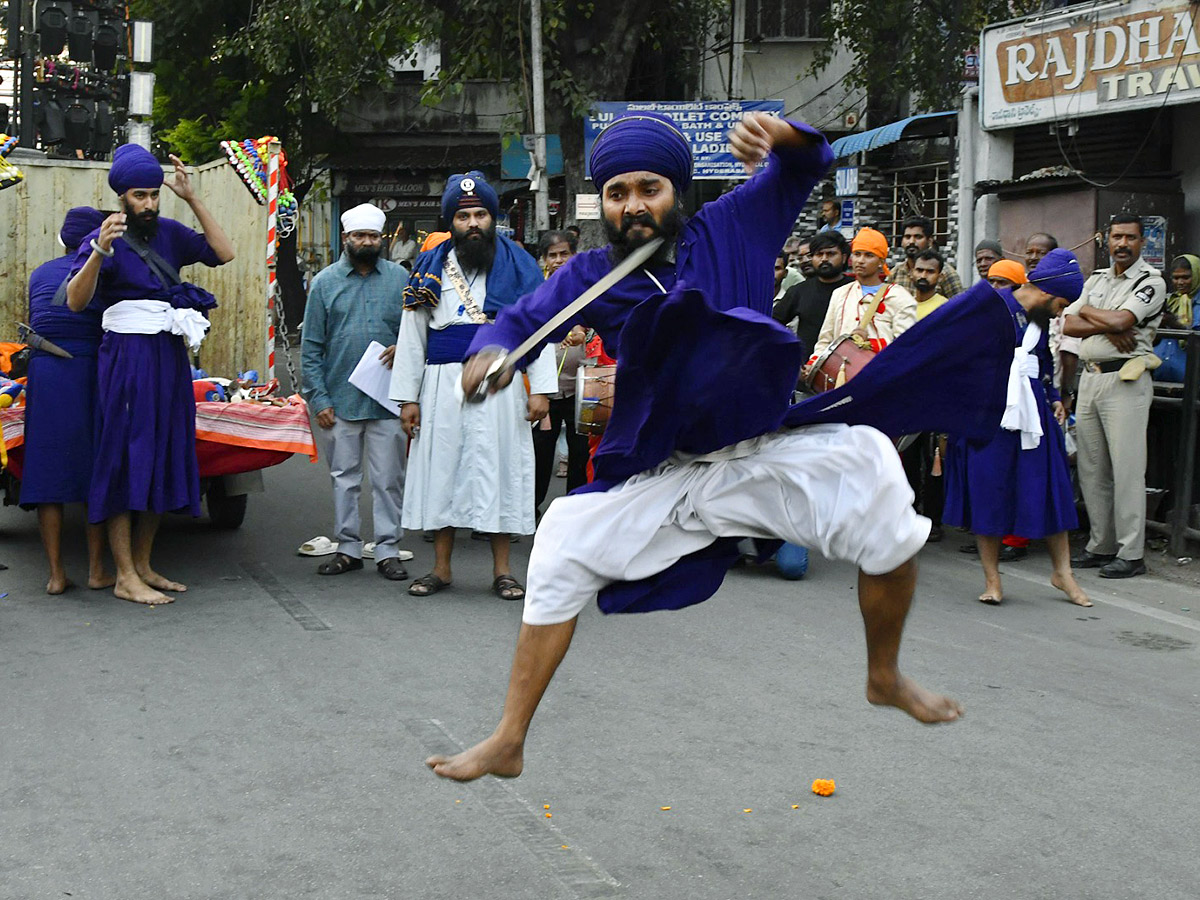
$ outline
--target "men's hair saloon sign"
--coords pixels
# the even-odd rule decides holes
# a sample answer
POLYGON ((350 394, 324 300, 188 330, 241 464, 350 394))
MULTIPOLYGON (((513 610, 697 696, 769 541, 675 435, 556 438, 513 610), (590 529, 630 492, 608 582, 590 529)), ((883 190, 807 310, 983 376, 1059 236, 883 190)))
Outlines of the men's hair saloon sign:
POLYGON ((1161 105, 1200 101, 1200 47, 1196 33, 1197 5, 1159 0, 1119 0, 1085 5, 989 27, 982 34, 981 125, 990 130, 1161 105))

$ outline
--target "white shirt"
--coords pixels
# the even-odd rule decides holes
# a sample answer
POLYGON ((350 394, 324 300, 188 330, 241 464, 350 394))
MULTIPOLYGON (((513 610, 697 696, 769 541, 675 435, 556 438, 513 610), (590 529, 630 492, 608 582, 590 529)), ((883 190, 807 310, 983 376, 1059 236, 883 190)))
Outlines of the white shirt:
MULTIPOLYGON (((861 286, 856 280, 833 292, 810 362, 825 352, 837 339, 850 333, 858 328, 875 295, 863 293, 861 286)), ((917 304, 910 292, 898 285, 885 283, 878 287, 883 299, 874 318, 866 330, 874 348, 880 350, 913 325, 916 321, 917 304)))

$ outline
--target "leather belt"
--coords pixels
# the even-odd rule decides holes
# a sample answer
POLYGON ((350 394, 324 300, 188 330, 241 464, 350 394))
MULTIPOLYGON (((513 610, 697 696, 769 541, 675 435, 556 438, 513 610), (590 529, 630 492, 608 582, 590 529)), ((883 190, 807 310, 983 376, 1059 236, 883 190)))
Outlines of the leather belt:
POLYGON ((1117 372, 1124 366, 1128 359, 1120 359, 1101 362, 1088 362, 1084 363, 1085 371, 1094 374, 1107 374, 1117 372))

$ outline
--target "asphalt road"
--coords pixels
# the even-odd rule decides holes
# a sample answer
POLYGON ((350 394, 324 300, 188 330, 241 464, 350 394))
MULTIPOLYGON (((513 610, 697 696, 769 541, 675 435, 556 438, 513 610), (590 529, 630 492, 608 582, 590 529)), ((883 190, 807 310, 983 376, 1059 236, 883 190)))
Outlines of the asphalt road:
MULTIPOLYGON (((962 536, 926 550, 903 658, 908 673, 965 701, 962 722, 932 729, 865 703, 863 642, 850 567, 815 559, 806 581, 782 582, 770 567, 733 572, 716 599, 685 612, 605 618, 590 608, 532 729, 525 776, 463 785, 438 780, 421 765, 429 752, 468 744, 489 733, 501 703, 521 609, 491 596, 487 544, 460 539, 453 589, 420 601, 370 571, 319 579, 315 561, 293 555, 302 540, 331 530, 327 470, 296 458, 266 473, 267 493, 253 497, 242 530, 218 533, 202 521, 171 520, 160 539, 159 570, 192 586, 174 605, 150 610, 82 589, 47 598, 34 516, 9 507, 0 514, 0 675, 0 899, 223 898, 499 898, 503 900, 606 897, 702 900, 726 898, 1189 898, 1198 895, 1200 597, 1193 587, 1152 576, 1114 584, 1083 575, 1098 604, 1084 611, 1056 598, 1044 553, 1005 568, 1008 601, 996 609, 975 602, 981 583, 976 561, 954 551, 962 536), (814 778, 835 778, 836 794, 820 799, 809 790, 814 778)), ((415 537, 412 574, 428 570, 432 548, 415 537)), ((522 570, 529 540, 513 547, 522 570)), ((74 550, 72 572, 82 576, 82 552, 74 550)))

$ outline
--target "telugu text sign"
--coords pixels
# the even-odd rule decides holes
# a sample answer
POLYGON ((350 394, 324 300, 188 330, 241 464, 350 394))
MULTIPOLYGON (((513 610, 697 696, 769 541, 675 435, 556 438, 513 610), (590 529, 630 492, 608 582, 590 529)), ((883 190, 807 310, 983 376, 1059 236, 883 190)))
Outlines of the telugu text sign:
POLYGON ((1116 9, 1105 8, 1029 18, 988 28, 983 33, 983 71, 980 110, 982 126, 986 129, 1008 128, 1035 122, 1062 120, 1144 107, 1200 101, 1200 45, 1196 33, 1197 7, 1180 1, 1135 0, 1116 9))
POLYGON ((692 148, 695 179, 743 179, 748 177, 744 166, 733 157, 727 134, 747 112, 765 112, 778 116, 783 115, 783 102, 779 100, 746 100, 742 101, 700 101, 596 102, 591 115, 584 120, 585 160, 590 159, 592 143, 603 128, 620 116, 642 112, 653 112, 670 118, 687 138, 692 148))

